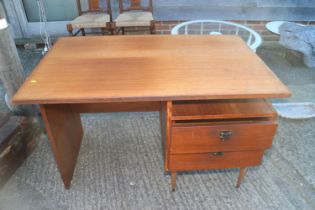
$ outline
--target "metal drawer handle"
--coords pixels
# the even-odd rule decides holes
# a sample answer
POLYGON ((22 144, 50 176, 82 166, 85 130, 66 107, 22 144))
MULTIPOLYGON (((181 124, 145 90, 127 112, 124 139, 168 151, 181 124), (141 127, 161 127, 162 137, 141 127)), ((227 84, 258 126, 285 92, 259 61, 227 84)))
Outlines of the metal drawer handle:
POLYGON ((221 131, 219 132, 219 136, 221 140, 221 141, 225 141, 229 140, 232 136, 233 132, 231 131, 227 131, 229 130, 225 131, 221 131))
POLYGON ((215 156, 219 157, 220 156, 224 156, 224 152, 213 152, 212 155, 215 156))

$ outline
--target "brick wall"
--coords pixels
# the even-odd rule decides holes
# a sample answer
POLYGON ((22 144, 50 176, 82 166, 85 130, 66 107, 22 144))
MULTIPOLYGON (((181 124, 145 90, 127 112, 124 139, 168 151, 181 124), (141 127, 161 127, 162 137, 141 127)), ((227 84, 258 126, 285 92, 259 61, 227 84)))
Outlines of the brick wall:
MULTIPOLYGON (((277 41, 279 40, 279 36, 275 34, 272 33, 266 29, 265 24, 269 22, 270 21, 242 21, 232 20, 232 22, 235 22, 244 25, 253 29, 261 35, 264 41, 277 41)), ((156 34, 170 34, 171 29, 176 25, 182 22, 183 21, 157 21, 156 24, 156 34)), ((315 25, 315 21, 299 21, 297 22, 306 25, 315 25)))

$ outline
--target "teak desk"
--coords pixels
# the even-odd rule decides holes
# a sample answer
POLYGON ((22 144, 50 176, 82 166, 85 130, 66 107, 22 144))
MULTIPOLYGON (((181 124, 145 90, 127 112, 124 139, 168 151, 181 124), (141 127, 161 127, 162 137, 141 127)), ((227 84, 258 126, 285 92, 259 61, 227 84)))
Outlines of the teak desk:
POLYGON ((161 111, 161 121, 162 142, 164 146, 164 156, 165 170, 172 173, 172 189, 175 190, 176 182, 176 172, 188 170, 211 169, 236 167, 241 169, 238 181, 238 187, 244 175, 246 167, 260 164, 265 149, 271 146, 273 136, 276 130, 276 114, 269 103, 265 101, 266 98, 285 97, 291 96, 287 88, 247 45, 238 36, 109 36, 107 37, 90 37, 62 38, 57 41, 52 49, 41 61, 13 98, 13 104, 39 104, 49 138, 62 179, 66 188, 70 186, 83 134, 80 113, 131 111, 161 111))

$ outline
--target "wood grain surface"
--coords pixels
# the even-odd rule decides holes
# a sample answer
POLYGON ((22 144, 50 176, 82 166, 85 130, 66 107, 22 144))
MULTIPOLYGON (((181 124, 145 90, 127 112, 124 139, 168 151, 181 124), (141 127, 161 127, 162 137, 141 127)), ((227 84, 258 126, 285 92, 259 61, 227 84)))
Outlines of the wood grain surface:
POLYGON ((148 101, 215 99, 288 97, 291 93, 287 88, 263 62, 256 54, 252 52, 238 36, 194 36, 140 35, 142 36, 72 37, 60 38, 51 50, 42 60, 17 93, 13 99, 13 104, 45 104, 78 103, 123 102, 148 101))

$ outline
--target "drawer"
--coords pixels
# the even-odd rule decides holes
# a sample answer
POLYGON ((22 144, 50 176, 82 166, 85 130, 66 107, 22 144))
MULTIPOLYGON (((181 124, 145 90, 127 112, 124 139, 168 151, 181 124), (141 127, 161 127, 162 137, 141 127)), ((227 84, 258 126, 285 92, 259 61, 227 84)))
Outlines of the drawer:
POLYGON ((254 150, 258 150, 265 149, 270 147, 278 125, 272 121, 264 121, 262 122, 240 122, 233 124, 222 124, 218 125, 214 124, 208 125, 191 125, 173 126, 171 132, 171 154, 186 153, 199 153, 221 151, 231 151, 254 150))
POLYGON ((194 154, 176 154, 170 155, 170 163, 169 167, 170 171, 176 171, 197 170, 218 169, 231 168, 235 168, 251 166, 260 165, 263 156, 264 150, 260 150, 258 151, 247 151, 229 152, 225 152, 194 154))

